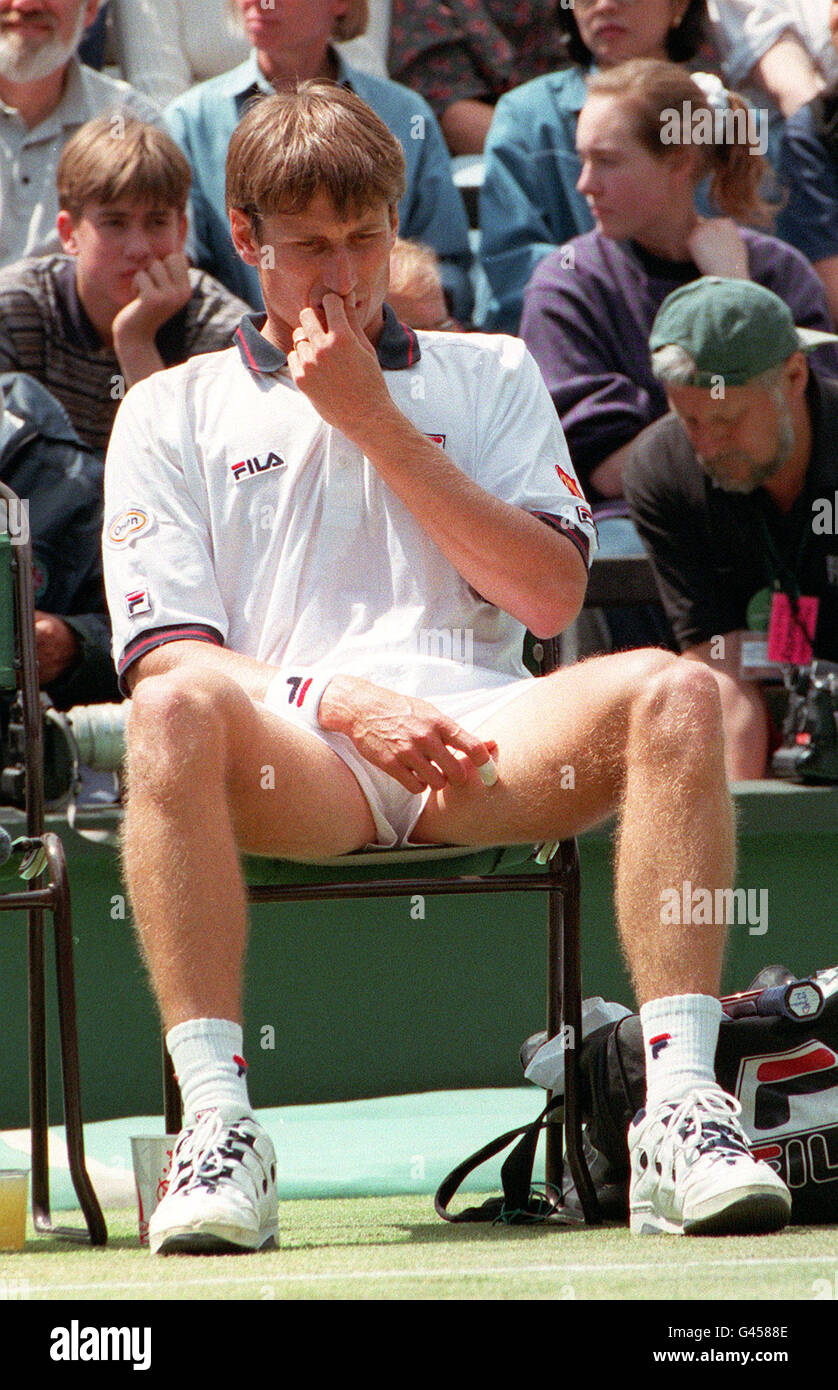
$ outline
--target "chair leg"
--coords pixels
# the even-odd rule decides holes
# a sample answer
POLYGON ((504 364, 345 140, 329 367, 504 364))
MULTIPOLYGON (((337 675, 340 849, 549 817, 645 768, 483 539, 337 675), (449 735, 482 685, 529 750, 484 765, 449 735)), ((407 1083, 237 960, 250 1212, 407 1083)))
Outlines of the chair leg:
POLYGON ((70 1176, 87 1226, 87 1235, 79 1228, 56 1226, 51 1217, 49 1191, 47 1052, 46 1043, 45 961, 42 908, 29 910, 29 1011, 30 1057, 31 1197, 34 1226, 38 1234, 58 1236, 99 1246, 107 1243, 107 1228, 85 1164, 72 949, 72 930, 69 891, 63 847, 57 836, 49 834, 42 836, 48 859, 54 930, 64 1116, 70 1176))
POLYGON ((52 1226, 49 1203, 48 1148, 48 1115, 46 1037, 45 971, 42 909, 30 909, 28 913, 28 1014, 29 1036, 29 1098, 31 1145, 31 1204, 36 1231, 50 1232, 52 1226))
POLYGON ((554 1175, 561 1172, 561 1154, 556 1155, 554 1146, 566 1137, 568 1163, 586 1224, 599 1224, 602 1218, 584 1152, 579 1084, 578 1058, 582 1035, 581 1016, 582 993, 580 937, 581 893, 578 851, 575 841, 565 841, 561 846, 558 865, 550 871, 563 882, 563 891, 555 887, 550 890, 550 937, 548 971, 550 997, 548 1001, 548 1035, 555 1036, 561 1028, 566 1029, 565 1070, 564 1135, 558 1126, 547 1126, 548 1183, 555 1186, 554 1175))
POLYGON ((162 1040, 162 1058, 164 1097, 164 1114, 165 1134, 170 1135, 178 1134, 182 1126, 182 1101, 178 1083, 176 1079, 172 1061, 166 1045, 165 1035, 162 1040))
POLYGON ((104 1246, 107 1241, 107 1227, 86 1167, 83 1128, 72 940, 72 928, 69 887, 63 848, 58 837, 50 833, 43 837, 48 856, 51 881, 55 889, 54 927, 63 1096, 66 1136, 70 1174, 87 1225, 91 1245, 104 1246))

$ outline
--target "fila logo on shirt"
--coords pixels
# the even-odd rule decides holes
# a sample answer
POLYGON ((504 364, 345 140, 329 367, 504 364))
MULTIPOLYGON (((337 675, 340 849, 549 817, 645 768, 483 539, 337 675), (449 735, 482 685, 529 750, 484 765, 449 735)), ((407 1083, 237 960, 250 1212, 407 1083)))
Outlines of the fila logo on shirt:
POLYGON ((231 473, 236 484, 249 477, 269 471, 276 468, 285 467, 285 460, 274 451, 270 451, 264 458, 255 456, 241 460, 230 466, 231 473))
POLYGON ((445 448, 446 440, 446 434, 430 433, 426 432, 426 437, 443 449, 445 448))
POLYGON ((127 610, 129 616, 151 612, 151 602, 149 592, 146 588, 141 588, 124 595, 124 598, 127 610))

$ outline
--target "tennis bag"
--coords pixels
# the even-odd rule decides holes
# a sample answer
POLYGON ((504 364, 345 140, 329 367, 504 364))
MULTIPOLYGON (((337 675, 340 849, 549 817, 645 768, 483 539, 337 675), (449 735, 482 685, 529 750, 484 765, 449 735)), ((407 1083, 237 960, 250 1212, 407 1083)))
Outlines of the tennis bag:
MULTIPOLYGON (((722 1018, 715 1062, 718 1083, 742 1104, 740 1119, 755 1156, 768 1162, 784 1180, 792 1195, 793 1224, 838 1223, 838 968, 811 977, 824 984, 822 1009, 814 1019, 758 1015, 722 1018)), ((596 1029, 582 1041, 579 1058, 580 1101, 585 1125, 585 1152, 604 1218, 628 1221, 629 1159, 627 1145, 627 1127, 645 1101, 645 1057, 639 1016, 629 1015, 596 1029)), ((563 1097, 558 1094, 532 1124, 506 1133, 458 1166, 441 1184, 434 1204, 442 1219, 457 1221, 498 1220, 509 1223, 549 1219, 557 1203, 531 1186, 537 1141, 552 1109, 562 1106, 563 1097), (452 1216, 447 1204, 466 1177, 482 1163, 501 1152, 517 1138, 519 1142, 504 1163, 501 1176, 504 1195, 452 1216)), ((567 1211, 582 1213, 571 1179, 565 1178, 561 1197, 567 1211)), ((525 1070, 547 1035, 537 1033, 520 1050, 525 1070)))

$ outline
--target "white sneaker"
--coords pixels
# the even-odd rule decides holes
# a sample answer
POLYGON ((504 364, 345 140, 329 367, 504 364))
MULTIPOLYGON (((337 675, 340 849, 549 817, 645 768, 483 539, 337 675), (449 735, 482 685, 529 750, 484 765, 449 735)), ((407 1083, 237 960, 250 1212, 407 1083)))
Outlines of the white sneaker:
POLYGON ((751 1157, 748 1140, 737 1118, 742 1107, 718 1087, 695 1087, 681 1101, 665 1103, 648 1114, 642 1109, 629 1126, 628 1143, 631 1162, 630 1227, 632 1234, 755 1234, 779 1230, 788 1223, 792 1199, 786 1185, 770 1166, 751 1157))
POLYGON ((276 1162, 273 1144, 261 1126, 250 1116, 235 1116, 216 1108, 201 1113, 195 1124, 182 1130, 174 1149, 168 1189, 149 1221, 149 1244, 152 1253, 236 1253, 276 1247, 278 1234, 278 1206, 276 1188, 276 1162))

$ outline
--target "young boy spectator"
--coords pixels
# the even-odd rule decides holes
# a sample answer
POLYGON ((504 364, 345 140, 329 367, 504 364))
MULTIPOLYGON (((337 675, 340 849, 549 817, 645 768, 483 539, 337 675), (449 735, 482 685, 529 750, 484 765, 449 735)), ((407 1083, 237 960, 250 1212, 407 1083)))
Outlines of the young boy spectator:
POLYGON ((28 258, 0 270, 0 370, 26 372, 41 381, 64 406, 81 439, 104 454, 119 401, 131 385, 161 368, 182 362, 193 355, 226 347, 248 306, 204 272, 190 268, 184 254, 191 173, 185 157, 167 133, 122 114, 102 117, 87 124, 67 142, 58 167, 58 229, 65 254, 28 258))

